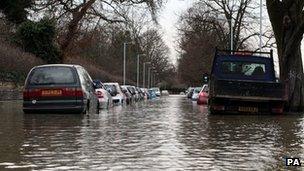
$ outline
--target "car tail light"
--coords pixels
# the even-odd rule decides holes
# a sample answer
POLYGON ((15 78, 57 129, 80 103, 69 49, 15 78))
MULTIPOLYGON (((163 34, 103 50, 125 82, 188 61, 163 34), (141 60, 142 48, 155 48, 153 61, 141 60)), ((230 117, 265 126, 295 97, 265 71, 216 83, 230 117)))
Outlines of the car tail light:
POLYGON ((25 99, 29 98, 29 91, 25 89, 24 91, 23 89, 23 98, 25 99))
POLYGON ((98 98, 103 98, 104 97, 102 92, 101 91, 97 91, 96 94, 98 98))
POLYGON ((216 106, 212 106, 213 110, 223 110, 221 111, 225 110, 225 106, 215 105, 216 106))
POLYGON ((41 89, 27 89, 23 91, 23 98, 25 99, 34 98, 41 97, 41 89))
POLYGON ((75 92, 75 96, 78 97, 83 97, 84 95, 84 93, 82 89, 80 88, 76 88, 75 92))

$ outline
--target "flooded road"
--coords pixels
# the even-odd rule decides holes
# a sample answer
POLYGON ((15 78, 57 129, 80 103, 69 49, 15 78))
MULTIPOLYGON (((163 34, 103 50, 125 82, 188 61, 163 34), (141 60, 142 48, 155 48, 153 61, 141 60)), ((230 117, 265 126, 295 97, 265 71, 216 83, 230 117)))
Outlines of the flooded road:
MULTIPOLYGON (((198 106, 182 96, 171 96, 155 100, 139 103, 132 106, 116 107, 108 111, 102 111, 99 115, 93 114, 89 116, 77 115, 60 115, 48 114, 24 115, 21 110, 21 102, 0 102, 0 170, 6 169, 19 170, 144 170, 161 170, 165 169, 178 170, 273 170, 286 169, 285 162, 284 157, 299 157, 304 160, 304 115, 209 115, 205 106, 198 106)), ((296 169, 292 167, 287 169, 296 169)))

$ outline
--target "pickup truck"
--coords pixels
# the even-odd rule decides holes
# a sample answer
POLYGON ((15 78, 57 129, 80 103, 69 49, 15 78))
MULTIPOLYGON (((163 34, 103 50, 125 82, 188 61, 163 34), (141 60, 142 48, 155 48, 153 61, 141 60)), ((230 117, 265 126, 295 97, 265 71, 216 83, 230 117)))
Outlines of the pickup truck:
POLYGON ((234 51, 216 50, 209 82, 209 101, 208 101, 210 113, 283 113, 283 109, 287 98, 287 95, 284 86, 284 84, 277 80, 275 76, 275 71, 273 59, 273 52, 261 52, 239 51, 234 51))

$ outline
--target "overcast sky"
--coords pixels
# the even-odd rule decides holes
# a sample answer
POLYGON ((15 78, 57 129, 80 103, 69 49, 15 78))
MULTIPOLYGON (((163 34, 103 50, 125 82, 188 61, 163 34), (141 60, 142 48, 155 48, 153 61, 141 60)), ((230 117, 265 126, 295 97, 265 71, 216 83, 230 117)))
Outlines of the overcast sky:
POLYGON ((189 7, 190 7, 194 0, 169 0, 163 8, 159 16, 159 21, 162 28, 164 39, 167 45, 169 46, 171 54, 170 56, 173 62, 175 63, 177 58, 176 45, 177 36, 177 32, 176 25, 178 21, 179 15, 189 7))
MULTIPOLYGON (((178 22, 179 15, 189 8, 197 0, 167 0, 167 2, 163 8, 159 16, 159 21, 162 28, 163 36, 166 43, 169 47, 171 52, 170 57, 174 63, 175 64, 178 57, 178 53, 176 52, 177 44, 176 45, 177 37, 177 32, 176 25, 178 22)), ((263 14, 264 20, 269 20, 268 15, 266 10, 265 1, 263 1, 264 5, 263 14)), ((302 55, 304 51, 304 39, 302 42, 302 55)), ((277 61, 275 56, 275 65, 278 65, 277 61)), ((304 65, 304 60, 302 60, 303 62, 303 67, 304 65)))

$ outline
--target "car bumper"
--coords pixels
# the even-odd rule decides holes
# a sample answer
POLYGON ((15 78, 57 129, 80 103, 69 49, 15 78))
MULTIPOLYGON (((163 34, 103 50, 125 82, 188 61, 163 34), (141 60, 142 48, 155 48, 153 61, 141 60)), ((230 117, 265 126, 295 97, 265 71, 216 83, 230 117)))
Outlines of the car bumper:
POLYGON ((86 106, 85 104, 84 106, 84 101, 80 100, 75 101, 63 100, 54 101, 39 101, 35 104, 32 103, 32 101, 23 101, 23 109, 24 113, 68 113, 81 113, 85 110, 86 106))

